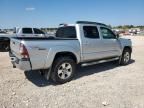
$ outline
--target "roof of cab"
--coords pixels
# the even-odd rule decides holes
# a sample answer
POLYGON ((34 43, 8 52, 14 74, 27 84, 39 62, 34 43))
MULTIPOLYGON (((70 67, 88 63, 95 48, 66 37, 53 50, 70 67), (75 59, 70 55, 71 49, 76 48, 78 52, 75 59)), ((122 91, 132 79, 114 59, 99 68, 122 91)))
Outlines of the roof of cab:
MULTIPOLYGON (((110 27, 108 25, 101 23, 97 22, 85 21, 76 21, 76 24, 93 24, 103 26, 110 27)), ((60 26, 59 27, 71 26, 75 26, 75 24, 72 24, 62 23, 58 25, 60 26)))
POLYGON ((85 21, 77 21, 76 24, 94 24, 104 26, 108 26, 105 24, 97 22, 85 21))

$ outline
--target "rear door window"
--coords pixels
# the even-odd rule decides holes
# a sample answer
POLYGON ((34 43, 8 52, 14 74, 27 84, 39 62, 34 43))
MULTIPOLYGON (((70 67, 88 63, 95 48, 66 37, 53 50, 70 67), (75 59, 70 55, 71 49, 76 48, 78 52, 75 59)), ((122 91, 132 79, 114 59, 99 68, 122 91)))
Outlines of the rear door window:
POLYGON ((22 31, 24 34, 33 34, 32 29, 33 28, 23 28, 22 31))
POLYGON ((56 37, 61 38, 76 38, 76 30, 74 26, 68 26, 66 27, 62 27, 58 29, 56 33, 56 37))
POLYGON ((85 37, 90 38, 94 38, 98 39, 99 38, 99 34, 98 30, 96 26, 85 26, 83 27, 84 35, 85 37))

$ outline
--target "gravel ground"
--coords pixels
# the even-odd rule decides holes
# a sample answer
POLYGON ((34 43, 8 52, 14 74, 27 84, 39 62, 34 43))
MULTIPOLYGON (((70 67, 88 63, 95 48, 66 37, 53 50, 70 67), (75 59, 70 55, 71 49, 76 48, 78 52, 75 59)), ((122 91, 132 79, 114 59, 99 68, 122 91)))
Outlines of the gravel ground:
POLYGON ((119 66, 113 62, 101 64, 96 65, 77 69, 77 73, 75 77, 72 81, 62 85, 56 85, 51 82, 48 82, 41 76, 36 72, 24 72, 18 69, 13 69, 8 56, 8 53, 1 52, 0 55, 0 108, 144 108, 144 50, 144 37, 136 36, 138 37, 130 37, 133 42, 133 48, 132 59, 130 64, 126 66, 119 66))

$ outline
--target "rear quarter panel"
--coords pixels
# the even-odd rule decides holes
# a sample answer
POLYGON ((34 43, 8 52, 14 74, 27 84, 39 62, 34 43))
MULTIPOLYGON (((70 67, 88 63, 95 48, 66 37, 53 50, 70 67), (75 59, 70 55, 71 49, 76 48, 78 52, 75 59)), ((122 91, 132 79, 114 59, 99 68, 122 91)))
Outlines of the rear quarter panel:
POLYGON ((25 44, 27 48, 30 58, 30 60, 32 65, 32 69, 34 70, 39 69, 45 69, 49 68, 52 64, 55 57, 56 53, 61 52, 71 52, 76 55, 76 56, 79 62, 80 60, 80 48, 79 41, 77 40, 38 40, 36 41, 25 41, 25 44), (42 48, 46 50, 38 50, 38 48, 42 48))
POLYGON ((19 52, 21 40, 16 40, 18 39, 11 38, 10 43, 10 48, 12 53, 19 59, 21 59, 20 52, 19 52))

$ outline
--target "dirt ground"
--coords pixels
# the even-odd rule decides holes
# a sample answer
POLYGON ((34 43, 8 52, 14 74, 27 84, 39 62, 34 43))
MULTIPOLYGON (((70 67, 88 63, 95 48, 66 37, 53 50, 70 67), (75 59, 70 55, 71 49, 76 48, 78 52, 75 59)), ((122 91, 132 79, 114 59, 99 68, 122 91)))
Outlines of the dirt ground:
POLYGON ((51 82, 46 81, 45 79, 36 72, 24 72, 18 69, 13 69, 8 56, 8 53, 1 52, 0 55, 0 108, 144 108, 144 37, 137 36, 135 37, 128 37, 131 38, 133 43, 133 48, 132 59, 130 64, 126 66, 119 66, 113 62, 100 64, 96 65, 77 69, 77 72, 75 77, 72 81, 62 85, 56 85, 51 82))

